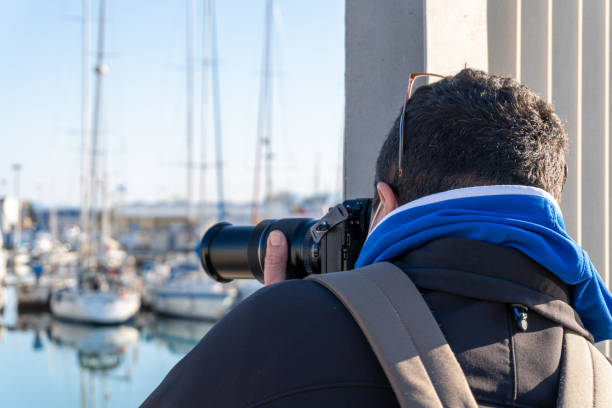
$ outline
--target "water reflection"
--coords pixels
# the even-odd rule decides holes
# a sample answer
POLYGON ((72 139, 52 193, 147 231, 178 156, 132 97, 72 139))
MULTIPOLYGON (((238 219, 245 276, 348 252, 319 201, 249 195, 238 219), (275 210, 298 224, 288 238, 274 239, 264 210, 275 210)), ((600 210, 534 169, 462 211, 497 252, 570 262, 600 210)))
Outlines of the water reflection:
POLYGON ((51 317, 50 313, 35 313, 21 312, 16 321, 16 325, 15 329, 22 331, 29 331, 33 333, 34 337, 32 341, 32 351, 42 351, 44 347, 43 339, 42 338, 44 334, 48 329, 50 327, 51 317))
POLYGON ((71 348, 75 350, 80 371, 80 394, 81 407, 90 407, 95 406, 96 394, 96 388, 101 390, 103 401, 107 401, 111 398, 108 386, 108 379, 111 374, 114 381, 131 381, 131 373, 129 364, 124 364, 124 357, 129 348, 137 349, 139 334, 137 329, 127 326, 109 326, 105 327, 85 325, 52 320, 48 332, 49 339, 58 346, 71 348), (123 370, 118 369, 123 365, 123 370))
POLYGON ((51 340, 59 345, 73 348, 80 353, 87 354, 123 354, 126 348, 132 346, 136 346, 139 338, 139 333, 137 329, 127 326, 92 326, 65 322, 56 320, 52 320, 49 329, 49 336, 51 340))
POLYGON ((179 355, 184 355, 192 349, 213 325, 213 322, 199 321, 193 321, 182 319, 178 319, 167 317, 159 317, 158 315, 155 319, 150 332, 151 337, 163 343, 172 352, 179 355))
POLYGON ((20 406, 44 405, 49 406, 111 407, 137 406, 154 388, 176 362, 193 348, 214 323, 157 316, 150 312, 140 313, 130 324, 119 326, 94 326, 56 320, 49 313, 19 312, 11 325, 0 325, 0 359, 10 371, 11 366, 28 367, 11 375, 5 369, 0 371, 0 389, 9 402, 14 401, 20 406), (14 388, 10 384, 30 384, 35 378, 38 385, 36 394, 23 393, 23 387, 14 388))

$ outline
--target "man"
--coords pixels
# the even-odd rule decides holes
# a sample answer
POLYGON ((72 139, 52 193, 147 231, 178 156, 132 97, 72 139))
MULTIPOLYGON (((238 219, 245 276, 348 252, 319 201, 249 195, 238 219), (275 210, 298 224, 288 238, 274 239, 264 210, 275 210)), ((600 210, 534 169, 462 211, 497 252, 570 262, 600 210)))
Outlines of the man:
MULTIPOLYGON (((558 204, 566 177, 566 131, 550 106, 529 89, 508 78, 492 76, 466 68, 458 74, 417 90, 392 128, 380 152, 376 167, 376 188, 370 234, 360 254, 358 266, 389 260, 404 270, 421 291, 462 368, 477 402, 485 406, 551 407, 556 403, 564 331, 570 330, 590 340, 612 338, 612 298, 583 250, 566 235, 558 204)), ((327 289, 312 281, 283 281, 288 243, 280 232, 270 233, 265 264, 266 287, 250 297, 218 323, 186 357, 178 363, 143 406, 278 407, 397 407, 397 400, 370 346, 347 310, 327 289)))

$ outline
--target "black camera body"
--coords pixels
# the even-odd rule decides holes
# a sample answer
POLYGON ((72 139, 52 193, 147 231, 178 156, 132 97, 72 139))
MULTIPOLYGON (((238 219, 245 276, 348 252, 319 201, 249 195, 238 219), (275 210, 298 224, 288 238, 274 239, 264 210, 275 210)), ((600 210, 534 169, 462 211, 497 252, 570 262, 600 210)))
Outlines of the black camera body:
POLYGON ((221 282, 228 282, 234 279, 257 279, 263 283, 263 276, 267 237, 272 230, 280 230, 287 238, 288 246, 287 279, 300 279, 312 274, 335 272, 353 268, 367 236, 371 210, 371 199, 356 199, 345 201, 329 210, 321 219, 291 218, 276 220, 265 220, 254 226, 234 226, 225 222, 216 224, 207 231, 202 239, 200 247, 200 258, 205 271, 214 279, 221 282))

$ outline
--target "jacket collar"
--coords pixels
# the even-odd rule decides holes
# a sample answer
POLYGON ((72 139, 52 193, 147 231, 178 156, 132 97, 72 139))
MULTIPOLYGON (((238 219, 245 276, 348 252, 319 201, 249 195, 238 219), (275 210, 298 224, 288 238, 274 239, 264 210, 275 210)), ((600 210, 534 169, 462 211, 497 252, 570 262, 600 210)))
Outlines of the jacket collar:
POLYGON ((553 274, 517 250, 488 243, 464 238, 446 238, 433 241, 398 258, 393 262, 405 271, 419 288, 440 291, 477 299, 495 302, 522 304, 551 320, 593 341, 591 334, 586 330, 579 316, 570 305, 571 301, 568 286, 553 274))
POLYGON ((561 215, 562 214, 560 206, 554 197, 549 193, 542 189, 530 186, 518 185, 491 185, 485 186, 468 187, 450 190, 425 196, 406 203, 398 207, 385 216, 370 232, 370 234, 380 225, 386 220, 394 215, 413 208, 442 202, 448 200, 452 200, 462 198, 468 198, 488 196, 521 195, 537 196, 547 199, 561 215))

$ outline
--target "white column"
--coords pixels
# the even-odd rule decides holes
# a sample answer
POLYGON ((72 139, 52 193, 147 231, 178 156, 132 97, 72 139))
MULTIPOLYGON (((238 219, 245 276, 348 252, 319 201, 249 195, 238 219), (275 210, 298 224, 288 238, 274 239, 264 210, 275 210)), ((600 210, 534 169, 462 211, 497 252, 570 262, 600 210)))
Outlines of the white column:
POLYGON ((488 60, 489 72, 494 74, 512 77, 520 80, 520 60, 521 43, 520 28, 522 15, 521 10, 521 0, 487 0, 487 18, 488 28, 487 32, 489 53, 488 60))
MULTIPOLYGON (((604 181, 604 193, 605 203, 604 207, 606 211, 607 220, 603 221, 607 225, 606 238, 607 242, 604 248, 605 252, 605 264, 602 276, 608 288, 612 288, 612 276, 610 261, 611 245, 610 232, 612 228, 611 203, 611 185, 610 187, 612 167, 610 164, 610 154, 611 142, 610 144, 611 131, 610 120, 612 107, 610 101, 611 91, 610 87, 611 81, 611 43, 612 37, 610 24, 612 16, 610 0, 604 0, 604 10, 603 14, 604 18, 604 79, 602 88, 604 92, 604 145, 605 153, 604 157, 606 177, 604 181)), ((612 354, 612 341, 606 341, 602 348, 605 353, 609 358, 612 354)))
POLYGON ((604 277, 607 275, 609 230, 608 205, 606 194, 606 187, 609 169, 608 162, 606 123, 609 113, 605 109, 605 99, 610 89, 603 89, 606 82, 605 62, 604 41, 605 24, 607 25, 603 2, 585 1, 583 5, 583 32, 582 39, 583 43, 582 112, 582 210, 582 245, 588 252, 593 262, 604 277))
POLYGON ((582 185, 581 168, 582 156, 581 152, 582 144, 582 96, 582 83, 581 79, 582 63, 582 22, 580 16, 582 12, 580 2, 573 0, 556 0, 553 4, 553 36, 552 69, 553 78, 552 89, 552 102, 556 109, 557 113, 564 123, 569 137, 569 151, 567 156, 568 176, 564 190, 561 205, 568 233, 581 244, 582 238, 582 206, 581 197, 582 185))
POLYGON ((459 3, 455 0, 425 0, 425 39, 424 44, 426 71, 446 75, 451 75, 456 73, 466 66, 488 70, 487 15, 486 0, 463 0, 459 3))
POLYGON ((375 161, 382 143, 400 110, 406 81, 410 72, 425 70, 424 51, 424 9, 422 0, 352 0, 346 2, 346 19, 345 56, 346 60, 345 91, 344 194, 345 198, 371 197, 374 190, 373 186, 375 161))
POLYGON ((379 150, 401 108, 409 72, 429 71, 444 74, 456 73, 466 65, 487 70, 486 0, 464 0, 460 2, 449 0, 352 0, 346 2, 346 62, 345 95, 344 194, 346 198, 371 197, 374 191, 374 177, 375 163, 379 150))
POLYGON ((521 82, 534 90, 545 100, 550 101, 550 91, 552 91, 550 82, 552 74, 549 70, 552 63, 552 0, 541 0, 537 1, 522 1, 521 24, 522 31, 521 36, 521 82))

